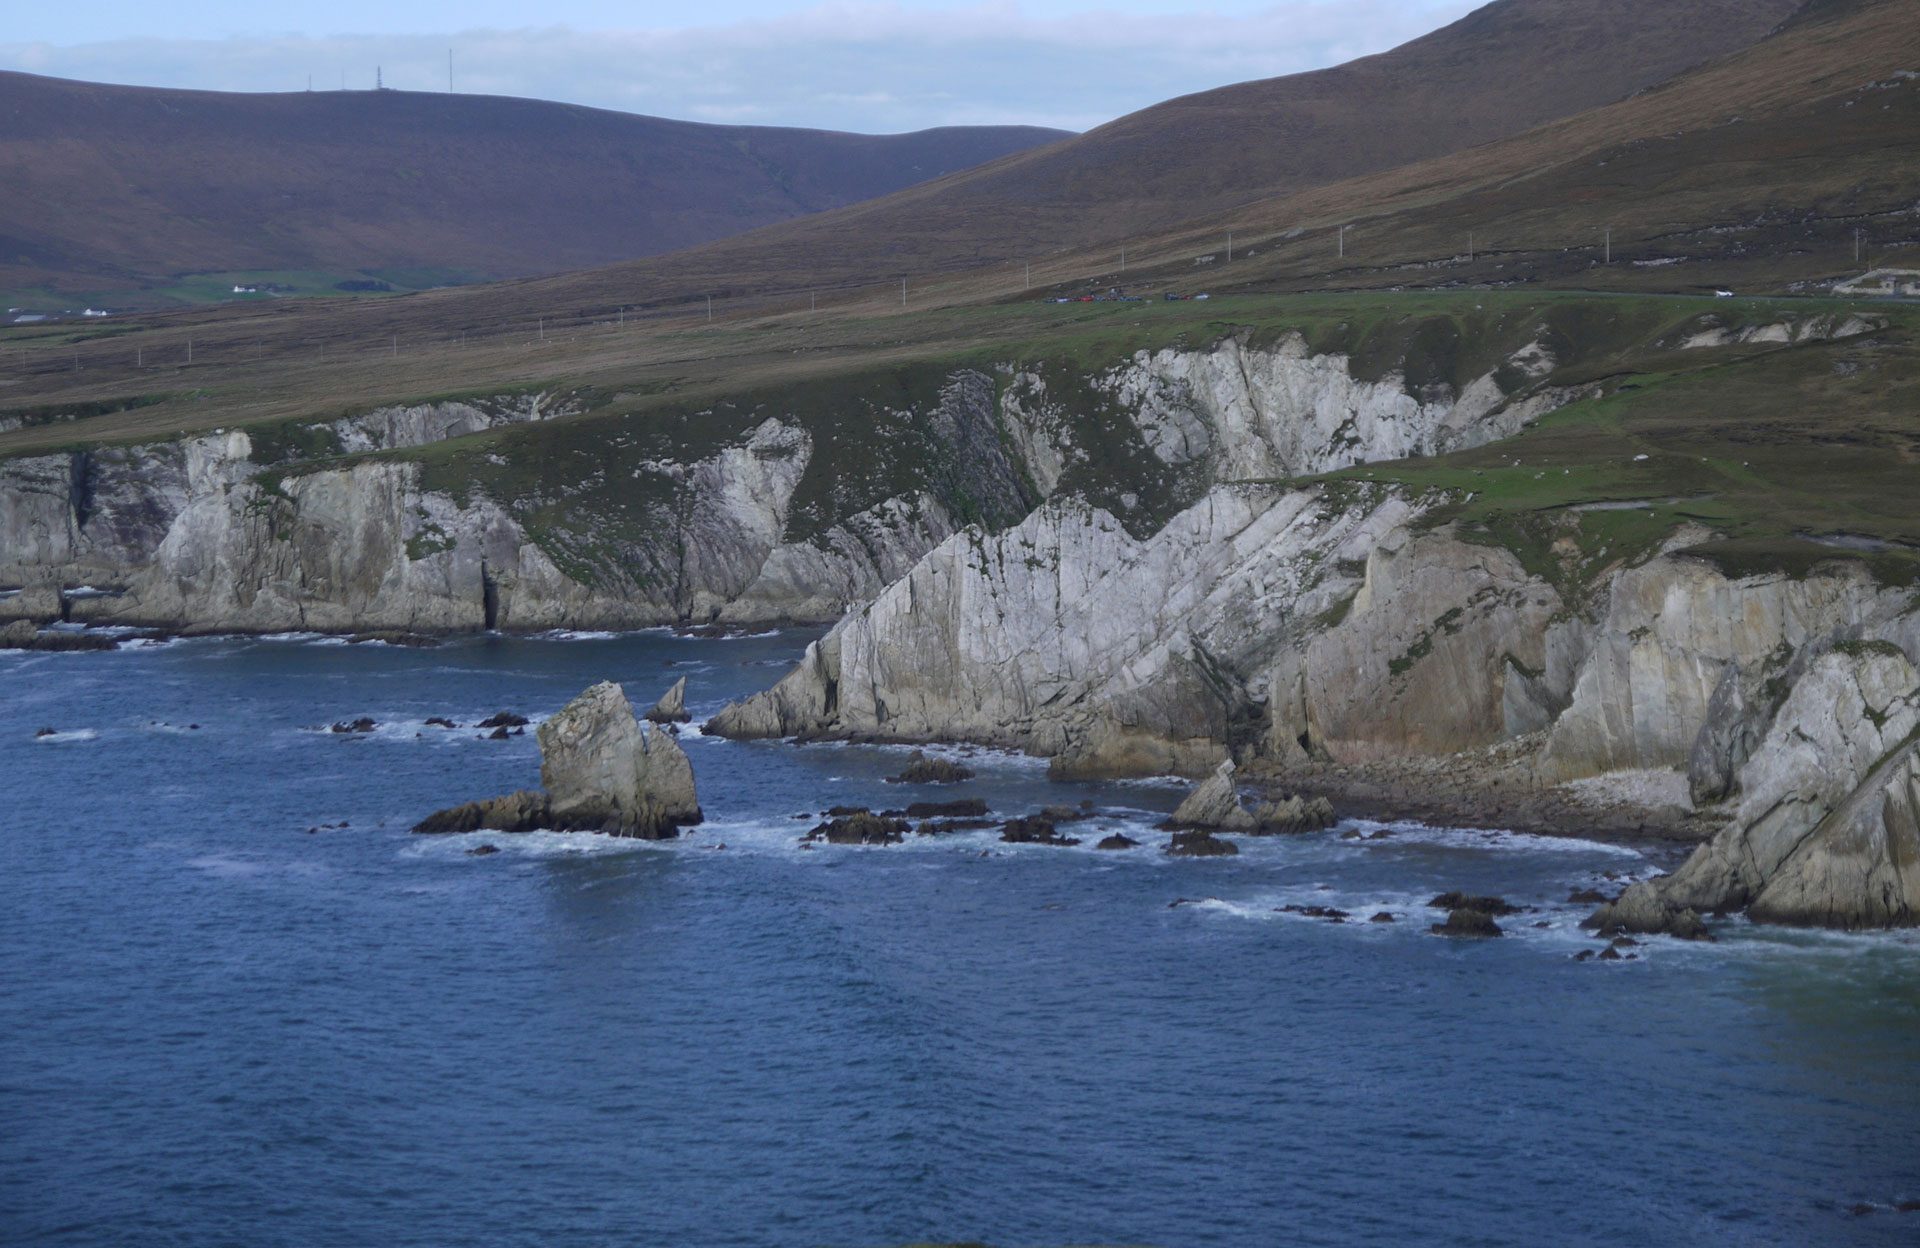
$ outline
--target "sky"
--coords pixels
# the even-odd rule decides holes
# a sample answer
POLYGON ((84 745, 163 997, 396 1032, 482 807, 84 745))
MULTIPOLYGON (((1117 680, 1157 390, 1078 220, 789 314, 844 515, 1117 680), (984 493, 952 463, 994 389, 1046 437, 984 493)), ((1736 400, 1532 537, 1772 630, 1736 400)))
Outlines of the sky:
POLYGON ((589 0, 471 0, 455 5, 409 0, 311 2, 107 0, 48 5, 21 1, 0 22, 0 68, 112 83, 241 91, 369 89, 377 69, 389 88, 445 92, 451 49, 453 90, 538 98, 706 122, 806 126, 885 134, 941 125, 1028 124, 1083 130, 1163 99, 1228 83, 1313 69, 1381 51, 1445 24, 1477 6, 1457 0, 1210 0, 1201 8, 1170 0, 1029 0, 1022 2, 709 0, 697 5, 589 0))

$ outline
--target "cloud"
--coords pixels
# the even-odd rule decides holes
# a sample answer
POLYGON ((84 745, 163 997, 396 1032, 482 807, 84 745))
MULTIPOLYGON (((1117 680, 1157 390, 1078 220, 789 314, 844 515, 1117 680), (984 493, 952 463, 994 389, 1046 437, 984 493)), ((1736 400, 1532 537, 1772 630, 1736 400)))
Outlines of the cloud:
POLYGON ((1308 70, 1385 49, 1455 18, 1474 6, 1445 0, 1297 0, 1249 15, 1145 16, 1090 12, 1035 19, 1004 3, 929 13, 888 4, 829 3, 775 18, 693 28, 577 31, 563 27, 410 35, 241 37, 215 40, 137 38, 68 46, 0 43, 0 67, 104 82, 246 91, 314 90, 371 87, 377 64, 390 88, 445 91, 450 46, 457 90, 548 99, 699 121, 811 126, 879 133, 955 124, 1037 124, 1081 130, 1166 98, 1233 82, 1308 70))

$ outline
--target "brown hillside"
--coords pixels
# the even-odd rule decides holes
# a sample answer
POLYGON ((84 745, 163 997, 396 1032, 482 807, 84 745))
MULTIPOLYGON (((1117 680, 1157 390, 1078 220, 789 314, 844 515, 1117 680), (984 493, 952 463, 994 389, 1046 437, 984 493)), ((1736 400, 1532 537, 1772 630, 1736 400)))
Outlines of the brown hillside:
POLYGON ((669 251, 880 195, 1065 135, 1031 127, 953 127, 885 137, 770 127, 711 126, 524 99, 387 91, 239 94, 111 86, 0 72, 0 290, 39 285, 92 292, 153 283, 184 273, 309 269, 341 274, 385 270, 448 270, 447 276, 508 277, 578 268, 669 251))
POLYGON ((1796 9, 1801 0, 1496 0, 1453 24, 1391 51, 1331 69, 1227 87, 1158 104, 1068 141, 1015 155, 877 200, 607 273, 608 285, 660 293, 822 285, 932 272, 991 261, 1035 259, 1098 241, 1119 241, 1229 212, 1240 205, 1450 153, 1609 102, 1760 39, 1796 9))

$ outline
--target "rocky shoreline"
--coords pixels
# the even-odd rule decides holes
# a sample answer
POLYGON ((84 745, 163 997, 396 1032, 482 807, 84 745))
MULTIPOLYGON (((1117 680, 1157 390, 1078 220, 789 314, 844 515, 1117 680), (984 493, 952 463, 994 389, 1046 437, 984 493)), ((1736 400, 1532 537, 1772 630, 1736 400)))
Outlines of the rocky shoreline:
POLYGON ((1386 822, 1405 820, 1436 826, 1497 828, 1536 835, 1563 836, 1611 842, 1665 841, 1684 846, 1705 842, 1726 827, 1734 812, 1723 806, 1695 807, 1687 797, 1686 777, 1677 772, 1624 773, 1542 786, 1536 768, 1546 738, 1542 731, 1491 746, 1442 755, 1394 757, 1347 763, 1307 758, 1285 763, 1256 759, 1241 775, 1258 792, 1269 795, 1297 794, 1326 798, 1341 817, 1386 822))

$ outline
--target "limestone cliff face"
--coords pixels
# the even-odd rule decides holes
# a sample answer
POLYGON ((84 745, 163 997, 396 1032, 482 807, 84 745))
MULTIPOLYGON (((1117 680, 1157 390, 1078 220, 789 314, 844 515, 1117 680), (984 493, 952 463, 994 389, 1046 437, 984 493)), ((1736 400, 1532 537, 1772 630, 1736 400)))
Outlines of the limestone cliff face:
MULTIPOLYGON (((1054 775, 1204 773, 1232 755, 1262 748, 1270 703, 1319 723, 1318 737, 1354 750, 1403 748, 1393 725, 1366 727, 1373 705, 1344 701, 1354 664, 1401 676, 1402 651, 1452 658, 1461 617, 1500 645, 1499 667, 1449 683, 1445 663, 1427 665, 1399 691, 1407 723, 1426 718, 1436 742, 1467 731, 1491 740, 1517 722, 1541 726, 1557 694, 1528 673, 1548 668, 1544 643, 1527 632, 1559 606, 1551 591, 1528 583, 1512 557, 1447 542, 1449 567, 1392 559, 1423 504, 1365 486, 1287 490, 1272 481, 1353 463, 1432 452, 1500 437, 1560 399, 1545 395, 1512 405, 1488 375, 1456 395, 1410 396, 1399 376, 1357 381, 1344 357, 1310 355, 1293 335, 1260 352, 1229 339, 1206 353, 1142 353, 1090 381, 1070 402, 1039 373, 1015 373, 1003 405, 1010 441, 1051 502, 999 535, 970 528, 946 540, 865 608, 848 615, 777 688, 721 713, 713 729, 737 736, 816 734, 907 740, 954 737, 1012 746, 1052 758, 1054 775), (1353 611, 1382 626, 1339 635, 1350 654, 1312 653, 1316 622, 1353 611), (1104 478, 1116 463, 1132 465, 1126 492, 1104 478), (1478 678, 1471 697, 1454 705, 1448 696, 1478 678)), ((1541 372, 1539 349, 1527 347, 1515 366, 1541 372)))
POLYGON ((1635 885, 1596 918, 1630 927, 1659 929, 1682 908, 1705 912, 1746 908, 1756 920, 1849 927, 1911 925, 1920 921, 1920 762, 1916 761, 1916 732, 1920 730, 1920 673, 1902 649, 1889 642, 1843 642, 1805 663, 1780 704, 1759 746, 1740 769, 1741 799, 1732 824, 1693 854, 1674 875, 1635 885))
MULTIPOLYGON (((1423 453, 1500 436, 1560 399, 1542 390, 1510 403, 1488 374, 1456 396, 1444 387, 1411 396, 1398 374, 1356 380, 1344 355, 1313 356, 1294 335, 1260 350, 1231 337, 1205 349, 1145 352, 1076 382, 1074 402, 1061 399, 1058 371, 957 369, 905 406, 866 400, 853 417, 859 447, 837 426, 764 404, 716 438, 734 416, 700 412, 673 437, 651 430, 501 441, 582 413, 580 399, 539 394, 397 406, 328 422, 0 461, 0 589, 0 618, 66 618, 208 630, 625 627, 674 622, 830 621, 875 598, 968 522, 993 535, 1055 494, 1102 508, 1143 541, 1225 481, 1298 475, 1353 461, 1423 453), (408 450, 482 434, 499 449, 469 455, 465 478, 408 450)), ((1537 348, 1514 357, 1527 376, 1541 371, 1537 348)))
POLYGON ((1400 500, 1333 502, 1318 491, 1283 491, 1271 486, 1219 486, 1147 540, 1135 539, 1112 514, 1077 501, 1049 505, 997 538, 970 530, 950 538, 865 608, 849 614, 776 689, 722 712, 713 727, 734 736, 812 733, 905 740, 955 737, 1015 747, 1054 758, 1058 774, 1188 772, 1209 770, 1227 756, 1236 738, 1257 733, 1249 682, 1263 670, 1275 641, 1271 622, 1290 615, 1300 602, 1331 601, 1341 590, 1322 571, 1363 551, 1413 512, 1400 500))

